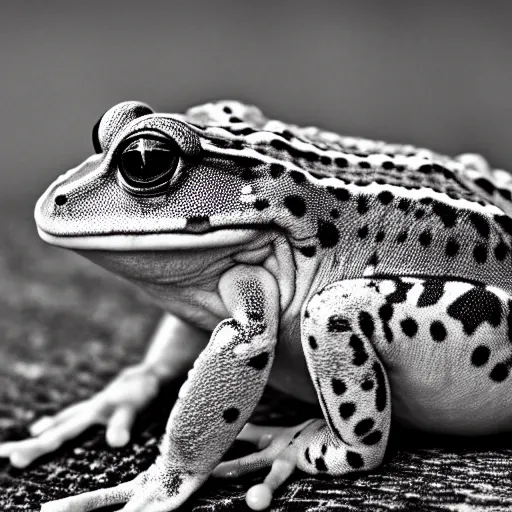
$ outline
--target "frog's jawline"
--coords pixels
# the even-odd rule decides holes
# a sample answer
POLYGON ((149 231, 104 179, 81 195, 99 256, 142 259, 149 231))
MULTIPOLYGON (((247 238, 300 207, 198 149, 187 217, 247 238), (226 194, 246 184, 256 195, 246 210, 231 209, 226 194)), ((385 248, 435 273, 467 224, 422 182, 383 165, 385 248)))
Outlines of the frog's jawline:
POLYGON ((215 247, 239 245, 244 244, 254 239, 261 233, 261 229, 234 228, 226 229, 220 229, 204 233, 187 233, 179 232, 144 235, 130 234, 112 234, 85 236, 55 236, 48 233, 38 227, 39 236, 46 242, 55 246, 72 249, 89 250, 133 251, 140 250, 166 250, 215 247))

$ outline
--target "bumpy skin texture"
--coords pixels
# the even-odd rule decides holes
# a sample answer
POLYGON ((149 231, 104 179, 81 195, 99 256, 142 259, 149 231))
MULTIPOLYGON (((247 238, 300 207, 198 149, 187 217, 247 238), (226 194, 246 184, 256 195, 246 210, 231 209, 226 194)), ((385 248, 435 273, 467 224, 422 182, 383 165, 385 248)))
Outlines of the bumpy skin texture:
MULTIPOLYGON (((195 358, 202 348, 170 416, 158 459, 149 469, 130 482, 44 505, 44 511, 79 511, 127 501, 124 511, 170 511, 182 504, 209 476, 233 477, 258 468, 272 466, 264 482, 249 490, 246 501, 254 510, 268 507, 273 493, 297 467, 309 473, 338 475, 376 467, 384 456, 392 413, 402 423, 419 429, 456 434, 484 434, 510 430, 512 309, 510 261, 512 228, 511 185, 507 173, 492 170, 480 156, 465 155, 452 159, 424 149, 353 138, 267 120, 258 109, 230 101, 192 108, 184 115, 155 115, 147 106, 133 102, 118 105, 104 115, 94 134, 98 154, 57 180, 37 203, 36 219, 41 236, 50 243, 74 249, 143 287, 171 315, 202 330, 213 331, 209 343, 193 342, 195 358), (323 417, 286 429, 243 426, 268 383, 321 406, 323 417), (261 450, 240 460, 219 463, 236 436, 255 444, 261 450)), ((126 443, 133 416, 153 395, 153 390, 133 402, 114 386, 93 400, 99 412, 92 421, 84 409, 65 411, 62 421, 49 420, 32 428, 36 439, 0 446, 0 453, 21 467, 99 419, 107 423, 112 445, 126 443)), ((192 356, 173 362, 172 354, 184 344, 175 327, 162 329, 136 376, 143 390, 149 381, 173 378, 191 366, 192 356)))

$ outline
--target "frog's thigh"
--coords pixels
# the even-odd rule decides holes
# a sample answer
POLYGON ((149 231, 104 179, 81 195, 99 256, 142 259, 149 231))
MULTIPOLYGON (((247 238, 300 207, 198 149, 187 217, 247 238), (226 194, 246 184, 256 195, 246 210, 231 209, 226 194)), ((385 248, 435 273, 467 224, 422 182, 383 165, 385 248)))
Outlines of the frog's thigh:
POLYGON ((309 473, 326 472, 330 474, 341 474, 358 470, 368 470, 379 465, 384 455, 389 432, 391 413, 390 391, 385 370, 368 338, 370 324, 364 322, 360 312, 370 309, 378 309, 386 300, 368 285, 367 279, 344 281, 331 285, 314 296, 308 304, 303 318, 302 337, 308 368, 322 407, 325 421, 318 424, 318 429, 307 428, 293 442, 299 448, 297 462, 299 468, 309 473))

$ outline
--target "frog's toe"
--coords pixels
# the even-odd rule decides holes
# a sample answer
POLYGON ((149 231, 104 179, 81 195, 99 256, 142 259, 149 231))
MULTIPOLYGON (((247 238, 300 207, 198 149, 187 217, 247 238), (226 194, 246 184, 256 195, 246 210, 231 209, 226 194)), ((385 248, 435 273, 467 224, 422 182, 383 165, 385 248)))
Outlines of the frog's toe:
MULTIPOLYGON (((247 493, 246 497, 246 501, 249 507, 254 510, 262 510, 269 507, 274 493, 288 478, 292 474, 296 467, 296 449, 289 441, 290 437, 293 437, 293 433, 286 432, 287 435, 279 440, 278 438, 271 442, 268 447, 260 451, 238 459, 221 463, 213 472, 213 476, 228 478, 232 478, 270 466, 271 468, 263 483, 251 487, 247 493), (287 446, 283 447, 281 441, 286 441, 287 446)), ((289 431, 292 429, 283 429, 283 431, 289 431)))
POLYGON ((309 420, 301 424, 293 427, 262 426, 247 423, 237 436, 237 440, 246 441, 256 445, 260 451, 255 452, 246 456, 240 458, 222 462, 215 468, 212 474, 214 477, 225 478, 235 478, 243 475, 269 466, 284 454, 289 458, 289 454, 295 450, 292 441, 296 437, 314 420, 309 420))
POLYGON ((59 500, 48 502, 42 505, 41 512, 88 512, 103 507, 124 503, 130 499, 134 492, 138 478, 121 484, 115 487, 101 489, 77 495, 64 498, 59 500))
POLYGON ((280 436, 285 430, 289 429, 288 427, 270 426, 256 425, 251 423, 247 423, 245 425, 238 435, 236 439, 240 441, 245 441, 255 445, 261 450, 269 446, 273 439, 280 436))

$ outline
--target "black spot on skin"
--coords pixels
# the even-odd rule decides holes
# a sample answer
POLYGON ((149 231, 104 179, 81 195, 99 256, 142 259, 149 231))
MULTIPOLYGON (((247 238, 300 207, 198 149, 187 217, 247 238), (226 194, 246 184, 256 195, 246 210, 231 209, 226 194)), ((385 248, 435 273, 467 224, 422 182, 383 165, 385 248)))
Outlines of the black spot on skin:
POLYGON ((233 123, 238 123, 243 122, 242 119, 239 118, 235 116, 231 116, 229 119, 230 122, 233 123))
POLYGON ((251 181, 255 179, 256 179, 257 175, 253 170, 249 168, 244 168, 239 176, 245 181, 251 181))
POLYGON ((511 201, 512 199, 512 193, 509 189, 499 188, 498 191, 500 195, 509 201, 511 201))
POLYGON ((487 260, 487 249, 486 245, 482 244, 478 244, 474 247, 473 251, 473 255, 474 259, 477 263, 482 264, 486 262, 487 260))
POLYGON ((326 465, 323 457, 320 457, 315 460, 315 466, 318 471, 323 472, 327 471, 327 467, 326 465))
POLYGON ((332 209, 330 212, 331 217, 335 218, 335 219, 339 218, 340 214, 338 210, 336 209, 332 209))
POLYGON ((505 380, 508 376, 509 374, 509 370, 506 364, 504 363, 497 363, 492 370, 489 375, 492 380, 496 382, 501 382, 505 380))
POLYGON ((60 194, 55 197, 54 201, 56 205, 60 206, 64 205, 67 201, 67 199, 66 195, 64 195, 60 194))
POLYGON ((306 246, 304 247, 300 247, 299 250, 303 256, 308 257, 313 257, 316 253, 316 247, 314 246, 306 246))
POLYGON ((389 304, 383 304, 379 310, 379 315, 382 320, 386 322, 390 320, 393 314, 393 307, 389 304))
POLYGON ((388 303, 380 307, 379 312, 379 316, 382 320, 384 333, 387 341, 390 343, 393 341, 393 334, 388 322, 391 318, 393 314, 393 306, 388 303))
POLYGON ((376 383, 375 400, 376 398, 376 409, 380 412, 384 410, 386 406, 387 402, 387 392, 385 382, 385 376, 380 363, 376 361, 373 366, 373 369, 375 373, 376 383))
POLYGON ((453 238, 449 238, 446 245, 445 250, 445 252, 446 256, 451 257, 455 257, 458 253, 460 248, 460 244, 457 240, 453 238))
POLYGON ((512 218, 506 215, 496 215, 495 214, 494 219, 509 235, 512 235, 512 218))
POLYGON ((232 109, 230 107, 226 106, 223 109, 223 111, 227 114, 232 114, 232 109))
POLYGON ((419 209, 414 212, 414 215, 416 219, 420 219, 425 215, 425 211, 423 209, 419 209))
POLYGON ((223 413, 223 417, 226 423, 231 423, 235 422, 238 418, 240 414, 240 412, 238 408, 232 407, 233 408, 226 409, 223 413))
POLYGON ((421 173, 428 174, 432 172, 432 165, 426 164, 425 164, 416 169, 421 173))
POLYGON ((365 379, 361 384, 361 389, 364 391, 368 391, 372 390, 374 386, 374 382, 370 379, 365 379))
POLYGON ((362 439, 362 443, 366 445, 374 445, 381 441, 382 436, 382 432, 378 430, 375 431, 369 434, 362 439))
POLYGON ((296 432, 293 437, 294 440, 298 438, 302 432, 302 430, 301 430, 297 432, 296 432))
POLYGON ((402 303, 406 301, 408 292, 413 286, 413 284, 404 281, 400 279, 394 280, 395 290, 390 294, 386 296, 386 302, 391 303, 402 303))
POLYGON ((360 195, 358 197, 358 204, 357 209, 358 213, 362 215, 366 214, 369 210, 368 200, 366 196, 360 195))
POLYGON ((269 359, 269 355, 268 352, 264 352, 260 354, 249 359, 247 365, 257 370, 261 370, 265 368, 267 364, 269 359))
POLYGON ((306 211, 306 204, 304 200, 301 196, 295 195, 289 195, 284 198, 284 203, 287 209, 296 217, 303 217, 306 211))
POLYGON ((372 430, 375 424, 374 420, 371 418, 365 418, 357 423, 354 429, 354 433, 358 436, 362 436, 365 435, 372 430))
POLYGON ((269 207, 269 202, 267 199, 263 199, 259 198, 253 203, 255 208, 259 211, 261 211, 269 207))
POLYGON ((348 160, 342 157, 338 157, 335 159, 335 163, 338 167, 343 168, 347 167, 348 165, 348 160))
POLYGON ((317 238, 319 239, 320 245, 324 248, 329 248, 334 247, 338 243, 339 239, 339 234, 338 230, 334 224, 328 221, 320 220, 318 221, 318 225, 317 238))
POLYGON ((361 311, 359 314, 359 326, 364 335, 369 339, 371 339, 374 333, 375 327, 372 316, 366 311, 361 311))
POLYGON ((421 308, 422 307, 426 307, 434 305, 441 299, 444 294, 444 281, 437 279, 426 279, 423 284, 423 289, 418 299, 417 306, 421 308))
POLYGON ((483 345, 478 345, 474 350, 471 357, 471 362, 474 366, 479 367, 483 366, 488 362, 490 355, 490 350, 487 346, 483 345))
POLYGON ((350 192, 346 189, 345 188, 331 187, 327 187, 327 190, 339 200, 341 201, 345 201, 349 200, 351 196, 350 192))
POLYGON ((331 382, 331 385, 334 393, 339 396, 345 393, 346 389, 347 389, 345 384, 342 380, 334 378, 333 378, 331 382))
POLYGON ((495 187, 491 182, 484 178, 479 178, 473 182, 489 194, 493 194, 494 190, 495 192, 495 187))
POLYGON ((379 243, 383 241, 385 237, 385 232, 383 230, 379 230, 376 235, 376 237, 375 239, 377 243, 379 243))
POLYGON ((352 349, 354 353, 352 363, 356 366, 360 366, 364 364, 368 359, 368 355, 365 349, 362 340, 356 335, 354 334, 350 337, 349 344, 352 349))
POLYGON ((311 464, 311 461, 309 452, 309 448, 306 448, 305 452, 304 453, 306 461, 311 464))
POLYGON ((281 136, 287 140, 291 140, 294 136, 289 130, 284 130, 281 134, 281 136))
POLYGON ((355 412, 356 411, 356 407, 355 403, 351 402, 345 402, 339 405, 339 412, 342 419, 346 420, 350 418, 355 412))
POLYGON ((320 158, 320 156, 316 153, 312 151, 308 151, 301 153, 300 156, 308 161, 313 162, 317 162, 320 158))
POLYGON ((285 167, 280 164, 274 163, 270 165, 270 174, 272 178, 276 179, 280 177, 284 172, 285 171, 285 167))
POLYGON ((304 318, 309 318, 310 316, 309 312, 310 311, 306 310, 304 316, 304 318))
POLYGON ((293 171, 290 171, 290 175, 293 180, 296 184, 300 184, 304 182, 306 179, 305 174, 295 170, 291 170, 293 171))
POLYGON ((187 231, 195 233, 199 233, 204 232, 210 229, 211 227, 210 221, 208 216, 198 216, 194 217, 187 218, 186 229, 187 231))
POLYGON ((398 204, 398 208, 404 212, 408 212, 409 210, 411 205, 411 201, 405 198, 401 198, 398 204))
POLYGON ((369 257, 368 264, 370 266, 376 266, 378 263, 378 257, 377 252, 374 252, 370 258, 369 257))
POLYGON ((401 327, 403 332, 409 337, 414 337, 417 333, 418 329, 418 325, 416 321, 409 317, 400 322, 401 327))
POLYGON ((331 158, 325 155, 324 155, 320 157, 320 162, 324 165, 331 165, 332 161, 331 158))
POLYGON ((407 232, 401 232, 397 237, 396 241, 399 243, 404 243, 406 241, 407 237, 407 232))
POLYGON ((435 214, 439 216, 440 219, 446 227, 452 227, 456 224, 457 218, 457 209, 451 206, 441 202, 437 201, 433 203, 432 210, 435 214))
POLYGON ((433 340, 437 342, 441 342, 445 340, 447 335, 447 333, 446 329, 444 325, 441 321, 435 321, 431 322, 430 329, 430 333, 433 340))
POLYGON ((346 457, 348 465, 352 468, 355 469, 359 469, 363 467, 364 465, 364 461, 360 454, 357 453, 352 451, 347 451, 346 457))
POLYGON ((371 164, 365 160, 363 160, 358 163, 358 164, 360 168, 367 168, 365 169, 371 168, 371 164))
POLYGON ((359 238, 363 239, 367 237, 369 231, 368 226, 365 225, 358 230, 357 234, 359 238))
POLYGON ((322 455, 325 455, 327 451, 327 445, 323 444, 321 450, 322 455))
POLYGON ((393 169, 395 167, 393 162, 389 161, 384 161, 381 165, 382 168, 388 170, 393 169))
POLYGON ((494 252, 495 258, 499 261, 503 261, 506 257, 509 251, 509 250, 506 244, 501 240, 496 246, 495 245, 494 252))
POLYGON ((394 197, 394 195, 389 191, 381 191, 377 196, 377 197, 382 204, 386 205, 393 201, 394 197))
POLYGON ((343 332, 351 330, 350 324, 348 320, 344 318, 339 315, 333 315, 328 319, 328 323, 327 328, 328 332, 343 332))
POLYGON ((421 199, 420 198, 420 203, 424 205, 428 205, 432 203, 433 202, 433 198, 429 197, 425 197, 421 199))
POLYGON ((500 299, 493 293, 487 290, 482 286, 474 286, 457 299, 448 307, 447 312, 450 316, 461 322, 465 333, 469 335, 473 334, 480 324, 487 322, 495 328, 501 324, 502 310, 500 299))
POLYGON ((309 336, 308 340, 309 342, 310 347, 314 350, 318 347, 316 339, 314 336, 309 336))
POLYGON ((420 244, 425 248, 430 246, 432 240, 432 236, 430 231, 429 230, 425 230, 420 234, 419 239, 420 244))
POLYGON ((481 236, 487 239, 490 233, 490 227, 488 222, 486 218, 481 214, 474 212, 470 212, 469 218, 475 228, 481 236))

